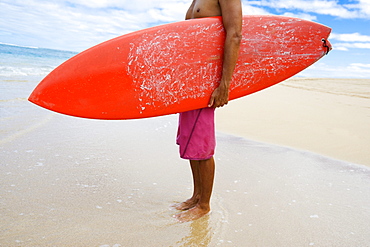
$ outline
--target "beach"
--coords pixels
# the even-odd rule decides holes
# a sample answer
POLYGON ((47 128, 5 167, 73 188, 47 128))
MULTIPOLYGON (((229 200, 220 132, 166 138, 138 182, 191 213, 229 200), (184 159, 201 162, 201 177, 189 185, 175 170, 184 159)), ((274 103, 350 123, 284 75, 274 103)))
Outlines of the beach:
POLYGON ((217 112, 217 124, 218 130, 250 139, 268 143, 287 146, 309 151, 345 161, 370 166, 369 142, 370 138, 370 79, 299 78, 295 77, 277 85, 243 98, 231 101, 227 107, 217 112))
MULTIPOLYGON (((27 101, 27 97, 50 68, 50 61, 43 60, 34 65, 34 59, 15 57, 0 65, 0 246, 97 246, 101 247, 136 246, 283 246, 369 246, 370 240, 370 158, 368 152, 370 117, 370 80, 340 79, 294 78, 252 95, 233 101, 216 112, 217 120, 216 176, 210 214, 193 222, 179 223, 172 216, 178 212, 170 208, 171 204, 185 200, 192 195, 192 180, 188 161, 180 159, 176 143, 177 115, 135 120, 104 121, 70 117, 45 110, 27 101)), ((55 63, 61 62, 66 54, 62 54, 55 63)))
MULTIPOLYGON (((306 93, 306 89, 296 89, 289 85, 300 85, 302 79, 295 79, 259 94, 241 99, 217 112, 217 127, 216 176, 211 213, 199 220, 187 223, 179 223, 171 216, 178 212, 169 209, 169 205, 191 196, 191 176, 187 161, 180 160, 175 142, 177 115, 147 119, 123 121, 104 121, 75 118, 47 111, 31 104, 23 97, 2 102, 1 135, 0 147, 1 161, 1 233, 0 246, 344 246, 367 246, 370 240, 368 223, 370 218, 370 172, 366 149, 355 143, 335 152, 335 145, 342 145, 320 129, 339 128, 335 126, 318 126, 320 122, 290 115, 294 108, 285 113, 276 102, 282 97, 292 97, 291 90, 300 90, 306 93), (266 113, 259 120, 257 112, 252 120, 245 121, 240 112, 228 126, 223 123, 233 111, 241 112, 250 105, 252 101, 266 109, 252 109, 266 113), (265 117, 288 114, 292 123, 287 123, 288 119, 275 118, 276 123, 265 117), (258 102, 265 92, 272 104, 258 102), (302 126, 290 126, 299 119, 306 121, 302 126), (305 133, 311 128, 316 128, 319 135, 313 136, 313 132, 305 133), (12 110, 13 115, 6 116, 4 109, 12 110), (334 145, 328 148, 325 140, 334 145), (344 151, 352 155, 342 156, 344 151), (357 159, 355 153, 364 158, 357 159), (271 136, 261 130, 268 130, 271 136)), ((369 130, 348 124, 347 133, 356 133, 366 141, 369 130)), ((316 107, 315 100, 328 100, 318 97, 311 98, 312 107, 316 107)), ((304 97, 296 91, 294 96, 305 101, 304 97)), ((365 115, 360 123, 366 123, 369 115, 365 115)), ((330 108, 330 104, 322 106, 321 110, 330 108)), ((362 107, 352 106, 354 112, 362 107)), ((291 98, 291 105, 299 108, 291 98)))

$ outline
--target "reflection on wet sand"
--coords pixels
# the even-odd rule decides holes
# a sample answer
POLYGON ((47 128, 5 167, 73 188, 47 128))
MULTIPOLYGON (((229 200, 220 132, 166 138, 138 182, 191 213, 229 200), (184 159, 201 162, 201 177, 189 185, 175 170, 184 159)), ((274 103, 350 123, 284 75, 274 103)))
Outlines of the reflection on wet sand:
POLYGON ((211 243, 212 237, 214 233, 212 228, 209 223, 210 219, 210 215, 208 213, 207 215, 198 220, 191 222, 189 225, 190 230, 188 235, 184 236, 181 240, 177 242, 178 246, 207 246, 211 243))

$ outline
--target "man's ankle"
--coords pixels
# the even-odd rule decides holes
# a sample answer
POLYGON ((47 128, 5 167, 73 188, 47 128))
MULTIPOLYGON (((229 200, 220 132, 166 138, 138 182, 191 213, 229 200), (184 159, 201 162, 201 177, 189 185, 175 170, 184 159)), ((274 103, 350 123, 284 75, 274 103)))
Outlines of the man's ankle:
POLYGON ((208 203, 202 203, 198 202, 197 207, 201 209, 201 210, 208 211, 210 210, 210 204, 208 203))

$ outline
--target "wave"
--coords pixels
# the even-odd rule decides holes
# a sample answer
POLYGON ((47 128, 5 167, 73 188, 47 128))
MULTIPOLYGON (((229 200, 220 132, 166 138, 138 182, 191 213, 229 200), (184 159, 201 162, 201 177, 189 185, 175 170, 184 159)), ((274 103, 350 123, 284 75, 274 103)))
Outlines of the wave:
POLYGON ((16 49, 18 48, 23 49, 21 48, 26 49, 42 50, 44 51, 60 53, 72 54, 76 54, 79 53, 75 51, 61 50, 59 49, 45 48, 33 46, 19 45, 15 44, 7 43, 0 42, 0 46, 9 47, 7 48, 12 48, 12 47, 16 49))
POLYGON ((39 47, 29 46, 25 46, 13 44, 0 42, 0 45, 4 45, 18 47, 23 48, 38 49, 39 49, 39 47))
POLYGON ((51 72, 55 68, 68 59, 77 54, 76 52, 65 51, 55 50, 43 48, 34 47, 0 43, 0 76, 6 77, 23 76, 44 76, 51 72))
POLYGON ((0 65, 0 76, 5 77, 24 76, 45 76, 51 72, 55 67, 56 66, 48 66, 30 67, 10 66, 12 65, 8 66, 7 65, 3 66, 0 65))
MULTIPOLYGON (((77 54, 77 52, 57 50, 45 48, 41 48, 28 46, 23 46, 7 44, 0 44, 0 58, 4 61, 13 60, 17 59, 17 60, 29 58, 27 59, 47 59, 47 62, 51 62, 50 60, 58 60, 59 62, 68 59, 77 54)), ((41 60, 36 62, 42 62, 41 60)), ((32 62, 35 64, 35 61, 32 62)))
POLYGON ((17 97, 19 98, 7 99, 0 99, 1 104, 2 103, 15 102, 27 102, 28 99, 27 98, 23 98, 17 97))

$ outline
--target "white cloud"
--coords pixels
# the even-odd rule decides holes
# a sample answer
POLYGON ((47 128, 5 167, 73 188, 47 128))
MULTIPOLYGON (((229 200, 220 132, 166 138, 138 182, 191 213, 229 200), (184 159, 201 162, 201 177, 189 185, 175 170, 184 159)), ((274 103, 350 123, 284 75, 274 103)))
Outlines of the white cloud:
MULTIPOLYGON (((140 12, 144 12, 156 8, 161 9, 165 9, 172 5, 178 5, 178 4, 182 5, 186 4, 186 6, 190 6, 190 1, 186 0, 150 0, 152 1, 144 0, 74 0, 72 4, 98 9, 115 8, 124 9, 129 11, 140 12)), ((58 2, 62 3, 66 2, 63 0, 58 0, 58 2)))
POLYGON ((341 41, 350 42, 370 42, 370 36, 368 35, 363 35, 356 32, 356 33, 343 34, 331 33, 330 35, 330 39, 333 39, 341 41))
POLYGON ((307 12, 344 18, 363 18, 370 19, 370 13, 369 0, 361 0, 355 4, 348 4, 344 5, 339 4, 337 0, 262 0, 260 1, 249 1, 250 4, 283 10, 297 10, 303 12, 307 12))
POLYGON ((333 44, 333 48, 335 49, 344 50, 344 48, 347 48, 348 51, 348 48, 355 48, 366 49, 370 49, 370 43, 336 43, 338 44, 333 44))
POLYGON ((309 14, 303 13, 296 13, 296 14, 289 12, 287 12, 282 15, 285 16, 286 16, 299 18, 307 20, 312 21, 316 20, 318 18, 315 16, 313 16, 309 14))
POLYGON ((370 36, 368 35, 364 35, 357 33, 342 34, 332 33, 330 36, 330 40, 334 40, 343 41, 339 43, 333 43, 333 49, 338 50, 345 51, 349 51, 349 50, 354 48, 365 49, 370 49, 370 36))
MULTIPOLYGON (((1 0, 0 5, 0 41, 25 45, 80 51, 106 40, 126 33, 164 23, 183 20, 187 9, 192 0, 68 0, 55 0, 51 1, 31 0, 1 0)), ((314 14, 324 13, 331 15, 343 17, 354 16, 358 14, 370 16, 370 0, 361 0, 345 5, 340 5, 338 1, 332 0, 272 0, 250 1, 243 0, 243 14, 264 15, 274 14, 265 7, 280 9, 283 15, 295 17, 313 21, 318 18, 314 14)), ((331 39, 335 39, 343 43, 335 49, 347 50, 353 47, 363 48, 367 49, 370 37, 357 33, 351 34, 332 34, 331 39), (360 44, 347 45, 349 42, 356 42, 360 44)))
POLYGON ((357 9, 359 12, 361 16, 365 16, 365 17, 369 18, 370 14, 370 1, 368 0, 358 0, 358 3, 348 4, 344 5, 348 8, 351 9, 357 9))
POLYGON ((248 3, 248 4, 243 2, 242 6, 243 14, 246 15, 269 15, 273 14, 269 12, 262 8, 253 6, 252 5, 248 3))
POLYGON ((363 78, 369 78, 370 76, 370 64, 352 63, 346 68, 346 69, 352 73, 355 74, 357 74, 358 77, 363 78))
POLYGON ((6 35, 9 43, 17 43, 22 42, 27 38, 27 45, 70 50, 80 51, 111 38, 130 32, 167 22, 171 22, 183 20, 187 9, 189 5, 189 1, 185 0, 136 0, 132 1, 124 0, 81 0, 69 1, 57 0, 51 1, 25 0, 3 0, 0 4, 0 13, 1 19, 0 26, 0 30, 5 30, 0 34, 0 38, 6 35))
POLYGON ((335 66, 327 64, 323 62, 319 62, 306 69, 299 73, 298 76, 308 77, 325 78, 370 78, 370 64, 352 63, 348 65, 344 66, 335 66))
POLYGON ((357 68, 366 68, 370 69, 370 64, 355 63, 353 63, 349 65, 357 68))
POLYGON ((346 47, 340 46, 336 46, 332 48, 335 50, 342 51, 348 51, 350 50, 346 47))

